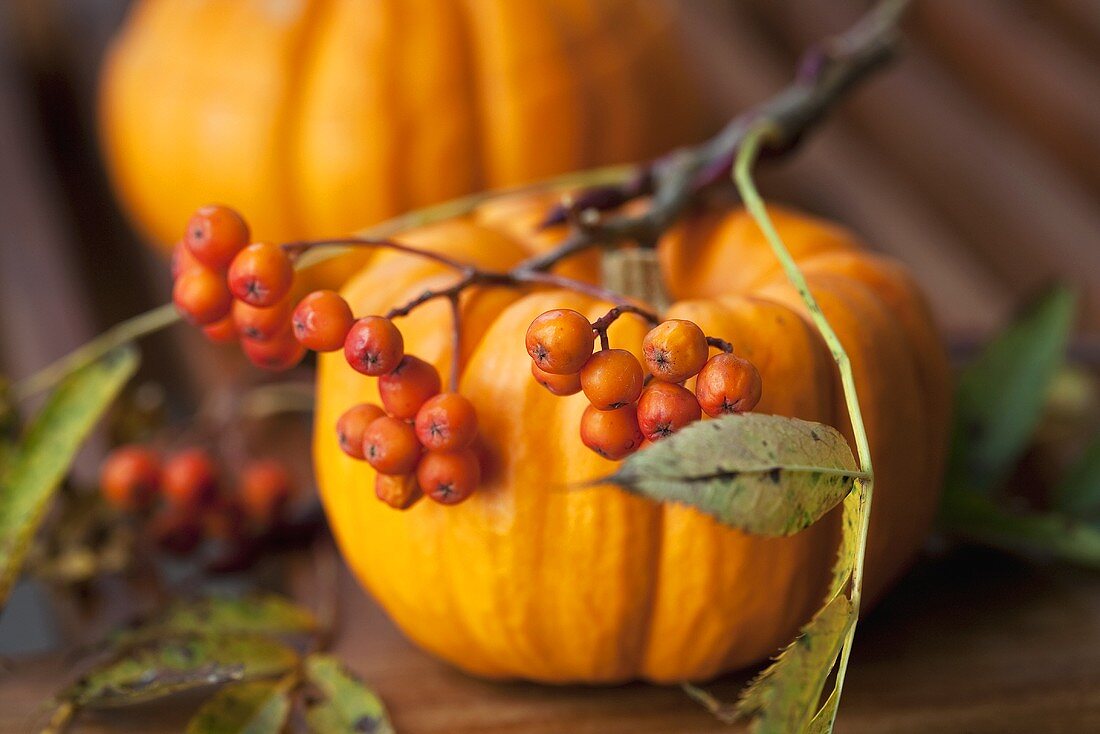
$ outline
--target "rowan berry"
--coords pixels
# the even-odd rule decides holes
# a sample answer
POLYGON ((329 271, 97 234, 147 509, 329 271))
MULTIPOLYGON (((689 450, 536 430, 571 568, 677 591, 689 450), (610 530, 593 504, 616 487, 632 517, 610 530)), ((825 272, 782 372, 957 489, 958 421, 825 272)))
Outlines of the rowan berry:
POLYGON ((246 517, 240 501, 234 497, 217 496, 202 515, 201 522, 204 535, 209 538, 228 541, 232 541, 242 537, 246 528, 246 517))
POLYGON ((417 438, 415 429, 407 422, 391 416, 383 416, 373 421, 366 429, 363 439, 363 453, 366 460, 379 473, 389 475, 398 475, 411 473, 415 468, 422 452, 422 447, 417 438))
POLYGON ((267 341, 287 331, 290 326, 292 306, 289 298, 284 298, 269 307, 256 307, 238 299, 233 302, 231 313, 236 330, 242 339, 246 339, 254 341, 267 341))
POLYGON ((240 473, 238 498, 245 515, 254 523, 262 527, 270 526, 280 519, 292 495, 293 485, 290 473, 285 464, 277 459, 260 459, 249 462, 240 473))
POLYGON ((202 519, 195 513, 174 508, 166 508, 150 521, 149 531, 153 539, 162 550, 173 555, 184 556, 193 552, 200 544, 203 534, 202 519))
POLYGON ((242 339, 241 343, 244 353, 255 366, 268 371, 283 371, 291 369, 299 363, 305 355, 306 349, 294 338, 292 330, 288 327, 282 332, 263 341, 258 341, 251 339, 242 339))
POLYGON ((262 307, 273 306, 288 294, 293 283, 294 271, 290 258, 279 245, 267 243, 255 243, 244 248, 233 258, 228 271, 228 280, 229 288, 234 297, 253 306, 262 307))
POLYGON ((196 264, 185 270, 176 278, 173 288, 173 300, 178 311, 191 323, 202 326, 212 324, 224 318, 229 314, 233 299, 222 274, 196 264))
POLYGON ((173 281, 180 276, 184 271, 193 267, 202 265, 191 253, 191 252, 181 239, 176 244, 173 249, 170 262, 170 270, 173 281))
POLYGON ((375 480, 375 493, 377 498, 395 509, 404 510, 409 508, 413 505, 423 496, 415 475, 389 475, 377 474, 375 480))
POLYGON ((527 351, 539 368, 548 373, 561 375, 579 372, 592 353, 594 336, 592 326, 586 317, 576 311, 568 309, 556 309, 544 313, 535 318, 527 330, 525 340, 527 351))
POLYGON ((694 394, 686 388, 676 383, 655 381, 642 392, 637 408, 639 425, 644 436, 649 440, 654 441, 672 434, 687 425, 701 418, 701 408, 694 394))
POLYGON ((163 495, 171 506, 182 509, 194 509, 208 504, 217 497, 217 471, 213 461, 205 450, 198 448, 191 448, 179 452, 170 457, 164 464, 161 482, 163 495))
POLYGON ((603 411, 591 405, 587 406, 580 423, 580 436, 583 443, 589 448, 604 457, 613 460, 619 460, 636 451, 645 440, 639 427, 636 405, 629 404, 611 410, 603 411))
POLYGON ((373 421, 385 415, 383 409, 373 404, 363 403, 351 407, 342 414, 337 421, 336 430, 339 446, 347 455, 360 460, 364 459, 363 448, 363 438, 367 428, 373 421))
POLYGON ((643 354, 648 368, 655 378, 668 382, 679 383, 698 373, 707 360, 709 349, 705 334, 694 322, 684 320, 673 319, 658 325, 645 336, 643 342, 643 354))
POLYGON ((581 384, 585 394, 593 406, 601 410, 610 410, 636 401, 641 393, 644 381, 644 373, 638 360, 631 352, 621 349, 606 349, 594 353, 582 368, 579 375, 581 384))
POLYGON ((433 365, 412 355, 405 355, 391 372, 381 376, 378 381, 378 387, 383 406, 390 415, 403 420, 413 420, 421 407, 428 399, 438 394, 441 388, 441 379, 438 371, 433 365))
POLYGON ((202 327, 202 331, 205 336, 210 342, 224 344, 231 343, 237 341, 237 329, 231 314, 216 322, 202 327))
POLYGON ((401 332, 390 320, 380 316, 367 316, 354 322, 347 333, 344 343, 345 358, 351 367, 361 373, 370 376, 381 376, 393 371, 400 363, 404 354, 404 342, 401 332))
POLYGON ((533 360, 531 366, 532 377, 552 394, 559 396, 572 395, 582 390, 580 375, 576 373, 561 375, 552 374, 541 369, 533 360))
POLYGON ((161 474, 161 462, 155 452, 143 446, 130 445, 117 448, 108 455, 100 467, 100 488, 106 501, 117 508, 127 511, 141 511, 147 509, 152 503, 160 486, 161 474))
POLYGON ((715 417, 726 414, 751 411, 759 402, 762 392, 762 380, 757 368, 749 360, 727 353, 721 353, 710 358, 699 374, 696 382, 695 393, 702 410, 710 416, 715 417))
POLYGON ((309 294, 299 302, 294 310, 292 320, 295 337, 307 348, 319 352, 336 351, 345 345, 347 337, 353 325, 354 319, 350 306, 338 293, 330 290, 319 290, 309 294))
POLYGON ((472 403, 459 393, 450 392, 437 395, 428 399, 420 408, 415 417, 415 426, 416 434, 421 444, 429 450, 452 450, 466 448, 473 442, 477 434, 477 412, 472 403))
POLYGON ((457 504, 468 498, 477 488, 480 481, 480 464, 477 456, 471 448, 454 451, 428 451, 421 459, 416 470, 417 481, 422 491, 433 500, 445 505, 457 504))
POLYGON ((199 208, 191 218, 187 226, 183 241, 193 256, 208 267, 217 270, 224 270, 238 253, 248 245, 250 237, 249 227, 240 214, 231 208, 219 205, 208 205, 199 208))

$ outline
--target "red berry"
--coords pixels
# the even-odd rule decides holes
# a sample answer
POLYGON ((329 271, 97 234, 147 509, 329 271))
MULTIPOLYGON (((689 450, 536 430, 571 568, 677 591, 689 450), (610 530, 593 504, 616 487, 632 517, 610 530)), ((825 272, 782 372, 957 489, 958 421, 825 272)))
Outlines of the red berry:
POLYGON ((470 401, 460 394, 451 392, 437 395, 427 400, 417 412, 415 420, 416 435, 423 446, 433 450, 452 450, 465 448, 472 444, 477 434, 477 416, 476 409, 470 401))
POLYGON ((214 463, 206 451, 198 448, 191 448, 179 452, 170 457, 164 465, 162 475, 162 491, 169 504, 176 508, 187 509, 197 508, 208 504, 215 499, 217 492, 217 473, 214 463))
POLYGON ((199 208, 189 221, 183 241, 194 257, 208 267, 217 270, 224 270, 230 263, 236 254, 249 244, 250 232, 247 224, 238 212, 228 207, 219 205, 208 205, 199 208))
POLYGON ((309 294, 299 302, 293 313, 293 327, 296 338, 309 349, 319 352, 335 351, 344 346, 354 321, 353 315, 349 305, 339 294, 330 290, 320 290, 309 294))
POLYGON ((433 500, 445 505, 458 504, 467 498, 476 490, 480 480, 480 464, 474 451, 469 448, 455 451, 428 451, 421 459, 416 470, 417 481, 422 491, 433 500))
POLYGON ((171 257, 170 266, 171 277, 174 280, 186 270, 196 266, 201 266, 201 264, 191 253, 182 240, 174 246, 171 257))
POLYGON ((131 445, 118 448, 109 454, 102 464, 100 470, 100 485, 103 496, 112 505, 125 511, 140 511, 148 508, 155 497, 161 481, 161 467, 159 457, 151 450, 143 446, 131 445))
POLYGON ((394 417, 384 416, 372 422, 366 429, 363 439, 363 453, 366 460, 379 473, 389 475, 399 475, 411 473, 416 466, 422 451, 414 429, 409 423, 394 417))
POLYGON ((637 400, 643 388, 644 374, 638 359, 631 352, 621 349, 606 349, 594 353, 582 368, 579 375, 582 387, 591 404, 601 410, 608 410, 632 403, 637 400))
POLYGON ((175 281, 173 288, 173 300, 178 311, 190 322, 199 326, 212 324, 224 318, 229 314, 232 303, 232 297, 221 274, 201 266, 194 266, 182 272, 175 281))
POLYGON ((592 353, 594 336, 592 326, 586 317, 576 311, 567 309, 556 309, 544 313, 535 318, 528 329, 525 340, 527 351, 539 368, 548 373, 561 375, 579 372, 592 353))
POLYGON ((639 425, 644 436, 651 441, 656 441, 677 431, 687 425, 701 418, 700 406, 694 394, 683 386, 669 382, 655 381, 642 392, 637 408, 639 425))
POLYGON ((197 513, 185 512, 172 508, 167 508, 151 520, 149 528, 151 536, 161 549, 168 553, 179 556, 184 556, 193 552, 201 542, 203 529, 201 518, 197 513))
POLYGON ((643 353, 648 368, 655 378, 668 382, 679 383, 698 373, 705 363, 710 352, 704 332, 694 323, 686 320, 673 319, 656 326, 643 339, 643 353))
POLYGON ((288 294, 293 283, 294 271, 290 258, 280 246, 268 243, 254 243, 241 250, 233 259, 228 269, 228 280, 229 288, 234 297, 251 305, 261 307, 269 307, 274 305, 288 294))
POLYGON ((375 480, 375 492, 377 498, 395 509, 404 510, 409 508, 417 502, 423 495, 417 482, 415 475, 389 475, 377 474, 375 480))
POLYGON ((217 496, 202 515, 201 521, 203 533, 209 538, 230 541, 237 540, 243 536, 246 525, 245 513, 238 498, 217 496))
POLYGON ((242 339, 248 339, 254 341, 267 341, 287 331, 290 326, 292 305, 289 298, 284 298, 272 306, 268 307, 257 307, 238 300, 234 301, 232 307, 232 318, 237 332, 242 339))
POLYGON ((291 369, 299 363, 305 355, 306 350, 293 336, 292 329, 288 328, 276 336, 263 341, 257 341, 250 339, 242 339, 241 343, 243 351, 252 363, 259 368, 270 371, 283 371, 291 369))
POLYGON ((583 443, 589 448, 604 457, 613 460, 619 460, 636 451, 641 445, 644 438, 639 427, 637 413, 635 405, 629 404, 607 411, 602 411, 589 404, 582 416, 580 427, 580 435, 583 443))
POLYGON ((405 420, 413 420, 421 407, 429 398, 439 393, 441 386, 441 377, 434 366, 414 356, 405 355, 393 370, 379 378, 378 386, 383 406, 390 415, 405 420))
POLYGON ((363 440, 367 427, 376 419, 384 416, 385 412, 376 405, 364 403, 351 407, 341 415, 336 424, 336 429, 339 446, 347 455, 360 460, 364 459, 363 448, 363 440))
POLYGON ((563 396, 571 395, 581 391, 581 382, 579 373, 573 373, 562 375, 552 374, 541 369, 533 360, 531 366, 532 375, 536 381, 554 395, 563 396))
POLYGON ((237 341, 237 330, 232 316, 230 315, 216 322, 202 327, 202 331, 205 337, 210 341, 214 343, 226 344, 237 341))
POLYGON ((248 518, 258 525, 268 527, 279 519, 291 498, 293 487, 291 476, 284 462, 274 459, 261 459, 247 463, 240 475, 239 499, 240 504, 248 518))
POLYGON ((378 316, 367 316, 354 322, 347 333, 344 343, 345 358, 351 367, 360 373, 372 376, 381 376, 393 371, 400 363, 404 354, 404 343, 401 333, 391 320, 378 316))
POLYGON ((711 358, 700 372, 696 382, 696 396, 703 411, 710 416, 715 417, 726 414, 751 411, 759 402, 762 392, 762 383, 760 374, 752 362, 732 354, 722 353, 711 358))

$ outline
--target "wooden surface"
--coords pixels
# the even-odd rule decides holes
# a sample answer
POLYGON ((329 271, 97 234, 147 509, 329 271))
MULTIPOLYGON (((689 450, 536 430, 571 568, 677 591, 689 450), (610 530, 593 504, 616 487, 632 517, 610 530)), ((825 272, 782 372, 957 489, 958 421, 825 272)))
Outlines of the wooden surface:
MULTIPOLYGON (((1043 733, 1100 731, 1100 576, 1083 571, 1027 564, 987 552, 964 548, 937 558, 925 558, 860 628, 837 732, 855 734, 878 732, 962 734, 1013 732, 1043 733)), ((472 679, 412 647, 357 587, 345 577, 337 652, 385 698, 399 734, 458 734, 487 731, 495 734, 725 732, 738 730, 719 724, 676 689, 638 684, 609 688, 550 687, 521 683, 492 683, 472 679)), ((40 705, 72 671, 72 660, 55 657, 13 661, 0 678, 0 732, 33 732, 43 721, 40 705)), ((178 702, 84 715, 73 732, 179 732, 200 698, 190 697, 178 702)), ((711 687, 717 694, 733 695, 744 675, 727 677, 711 687)))

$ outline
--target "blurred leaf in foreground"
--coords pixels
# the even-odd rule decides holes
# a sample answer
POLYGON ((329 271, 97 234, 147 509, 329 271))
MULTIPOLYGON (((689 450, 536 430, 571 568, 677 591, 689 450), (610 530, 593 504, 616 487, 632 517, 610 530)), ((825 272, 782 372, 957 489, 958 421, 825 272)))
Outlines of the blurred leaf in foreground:
POLYGON ((395 734, 382 701, 354 675, 345 669, 337 659, 326 655, 312 655, 306 661, 306 679, 317 690, 307 701, 306 718, 310 731, 320 734, 329 734, 335 732, 361 732, 369 734, 395 734))
POLYGON ((187 730, 187 734, 279 734, 285 726, 290 708, 290 698, 284 682, 254 681, 226 686, 207 701, 190 721, 187 730))
POLYGON ((1057 509, 1068 514, 1100 521, 1100 436, 1096 436, 1075 465, 1071 467, 1063 481, 1056 487, 1053 495, 1057 509))
POLYGON ((5 601, 16 579, 33 536, 47 509, 51 498, 67 472, 79 447, 125 383, 135 373, 139 360, 137 349, 128 346, 116 349, 100 359, 72 373, 51 394, 0 474, 0 608, 5 601))
POLYGON ((116 642, 124 645, 164 638, 186 636, 225 636, 237 633, 274 636, 308 634, 318 631, 317 621, 308 610, 284 597, 272 594, 254 594, 241 597, 214 596, 174 603, 161 615, 138 627, 121 632, 116 642))
POLYGON ((165 640, 134 648, 119 657, 97 667, 60 697, 82 707, 108 707, 134 704, 204 686, 278 676, 292 670, 300 660, 298 654, 291 648, 270 638, 238 634, 233 636, 165 640))
POLYGON ((948 488, 988 494, 1003 481, 1023 452, 1036 429, 1051 382, 1064 359, 1073 321, 1077 298, 1071 289, 1059 286, 1046 293, 988 345, 977 359, 965 368, 959 379, 952 444, 947 477, 948 488))

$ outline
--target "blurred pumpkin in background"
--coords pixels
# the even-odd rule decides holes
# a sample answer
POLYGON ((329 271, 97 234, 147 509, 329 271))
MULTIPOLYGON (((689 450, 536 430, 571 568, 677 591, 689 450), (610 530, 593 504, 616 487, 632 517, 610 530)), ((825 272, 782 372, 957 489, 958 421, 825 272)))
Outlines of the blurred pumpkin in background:
POLYGON ((247 213, 255 239, 280 241, 341 234, 405 211, 478 190, 516 184, 575 169, 646 158, 700 138, 714 129, 683 56, 675 6, 650 0, 138 0, 108 55, 101 84, 101 121, 104 150, 118 193, 140 228, 166 248, 177 239, 191 212, 204 202, 226 202, 247 213))
MULTIPOLYGON (((464 294, 460 391, 477 406, 483 479, 477 493, 458 506, 424 501, 401 513, 375 499, 372 467, 341 452, 334 427, 340 414, 358 402, 379 402, 377 382, 354 371, 341 353, 320 354, 314 450, 319 487, 334 532, 354 572, 409 637, 428 650, 475 674, 556 682, 615 682, 640 677, 662 682, 702 679, 758 661, 786 644, 822 601, 839 540, 837 512, 791 538, 746 536, 684 506, 657 504, 610 487, 575 489, 580 484, 612 473, 616 465, 582 446, 578 429, 587 398, 553 396, 532 378, 524 334, 536 315, 553 308, 573 308, 595 319, 611 306, 572 292, 490 288, 464 294)), ((847 230, 795 212, 773 208, 775 223, 851 357, 876 467, 876 483, 867 554, 865 597, 870 604, 902 570, 922 543, 936 511, 947 439, 949 384, 947 358, 922 296, 900 264, 866 252, 847 230)), ((664 237, 659 249, 663 278, 674 303, 665 316, 695 320, 707 334, 727 339, 760 369, 764 386, 759 411, 833 424, 851 436, 834 361, 755 223, 743 211, 695 214, 664 237)), ((562 232, 534 230, 552 200, 543 195, 493 201, 467 217, 402 234, 402 241, 499 271, 551 244, 562 232)), ((343 293, 357 315, 379 314, 455 277, 435 263, 384 252, 347 282, 343 293)), ((431 361, 446 378, 450 368, 449 306, 437 300, 398 320, 407 352, 431 361)), ((611 328, 611 344, 639 354, 646 329, 639 320, 621 319, 611 328)), ((572 275, 594 281, 598 272, 592 259, 570 262, 572 275)))

